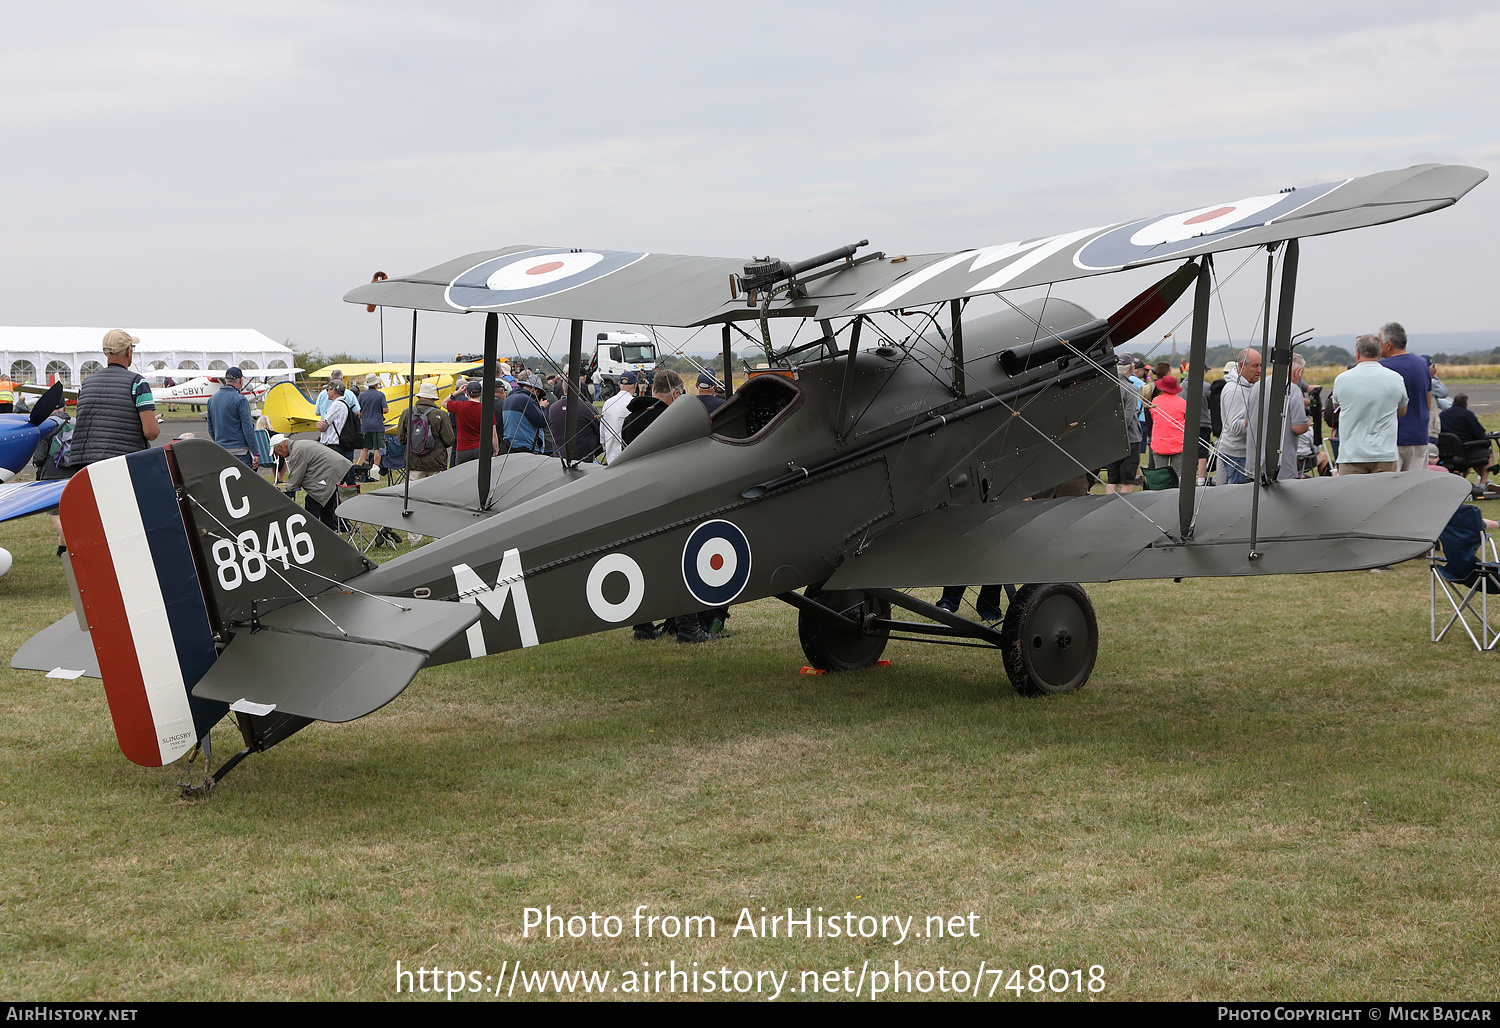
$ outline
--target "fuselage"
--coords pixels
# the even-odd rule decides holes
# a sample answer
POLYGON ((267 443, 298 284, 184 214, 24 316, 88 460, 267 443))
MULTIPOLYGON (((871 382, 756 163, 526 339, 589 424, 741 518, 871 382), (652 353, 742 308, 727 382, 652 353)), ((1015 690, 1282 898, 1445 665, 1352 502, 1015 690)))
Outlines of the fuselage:
MULTIPOLYGON (((997 355, 1038 338, 1038 327, 1024 315, 1008 311, 964 325, 965 394, 956 397, 943 341, 925 339, 857 352, 843 423, 839 425, 846 356, 803 362, 785 376, 765 373, 749 380, 711 419, 695 397, 681 396, 610 467, 571 471, 568 480, 367 573, 357 583, 372 593, 477 602, 486 610, 479 624, 432 659, 438 663, 586 634, 794 590, 827 579, 846 556, 898 524, 941 505, 1018 500, 1119 458, 1126 450, 1123 414, 1107 342, 1096 349, 1098 368, 1076 357, 1009 374, 997 355), (911 434, 912 427, 993 397, 1013 398, 934 430, 911 434), (802 481, 747 499, 746 490, 800 468, 813 472, 802 481)), ((1093 320, 1083 309, 1056 300, 1027 314, 1063 335, 1093 320)), ((509 480, 503 455, 495 458, 502 495, 509 480)))
MULTIPOLYGON (((206 403, 222 386, 220 378, 202 377, 172 387, 157 386, 153 388, 153 398, 156 402, 185 403, 206 403)), ((267 389, 266 382, 256 382, 241 389, 242 394, 252 400, 259 400, 265 396, 267 389)))
POLYGON ((29 414, 0 414, 0 482, 10 481, 25 465, 35 453, 40 435, 39 429, 30 423, 29 414))

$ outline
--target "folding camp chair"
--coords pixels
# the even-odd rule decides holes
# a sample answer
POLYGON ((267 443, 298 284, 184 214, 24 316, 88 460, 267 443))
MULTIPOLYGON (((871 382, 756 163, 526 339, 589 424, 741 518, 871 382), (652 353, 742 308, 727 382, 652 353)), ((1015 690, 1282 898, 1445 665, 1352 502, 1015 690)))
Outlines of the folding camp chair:
MULTIPOLYGON (((402 541, 399 534, 390 529, 346 518, 339 517, 340 534, 361 553, 366 553, 378 547, 389 546, 393 548, 402 541)), ((359 495, 361 491, 360 485, 342 483, 337 487, 340 506, 359 495)))
MULTIPOLYGON (((1455 623, 1460 623, 1476 649, 1482 652, 1493 649, 1500 641, 1500 630, 1489 622, 1488 595, 1500 592, 1500 551, 1484 530, 1483 518, 1478 509, 1467 503, 1459 508, 1439 538, 1442 556, 1435 547, 1430 556, 1431 581, 1430 614, 1430 641, 1440 642, 1455 623), (1440 590, 1453 613, 1440 631, 1436 623, 1438 609, 1436 601, 1440 590)), ((1500 616, 1500 602, 1496 613, 1500 616)))
POLYGON ((381 460, 381 465, 384 472, 384 485, 400 485, 404 483, 407 474, 406 447, 397 440, 395 436, 386 435, 381 460))

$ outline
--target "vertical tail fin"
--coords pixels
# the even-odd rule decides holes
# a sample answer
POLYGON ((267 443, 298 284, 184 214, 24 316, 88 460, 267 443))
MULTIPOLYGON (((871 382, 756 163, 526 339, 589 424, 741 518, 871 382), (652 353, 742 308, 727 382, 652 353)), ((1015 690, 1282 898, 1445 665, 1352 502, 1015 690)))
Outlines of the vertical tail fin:
POLYGON ((183 513, 194 543, 211 618, 221 635, 272 611, 371 570, 375 565, 242 462, 208 440, 186 438, 169 446, 172 467, 184 498, 183 513))

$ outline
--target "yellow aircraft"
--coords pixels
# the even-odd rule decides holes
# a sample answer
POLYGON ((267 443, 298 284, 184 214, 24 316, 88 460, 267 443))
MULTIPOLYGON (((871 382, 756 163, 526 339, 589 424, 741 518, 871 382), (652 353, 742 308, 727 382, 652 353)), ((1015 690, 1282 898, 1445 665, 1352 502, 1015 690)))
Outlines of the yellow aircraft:
MULTIPOLYGON (((330 365, 308 373, 308 378, 329 379, 335 370, 341 371, 348 382, 362 382, 365 375, 376 374, 386 395, 388 410, 385 421, 387 434, 396 434, 401 413, 408 407, 413 390, 408 384, 408 375, 412 369, 410 363, 379 362, 330 365)), ((262 409, 276 432, 288 434, 315 431, 319 419, 315 407, 302 392, 290 383, 283 383, 266 393, 262 409)), ((457 375, 468 373, 479 374, 483 367, 470 362, 452 363, 419 362, 415 366, 417 386, 430 379, 441 395, 451 388, 457 375)))
POLYGON ((287 434, 315 431, 319 419, 314 406, 292 382, 282 382, 272 387, 267 393, 262 404, 262 413, 269 419, 273 432, 287 434))
MULTIPOLYGON (((328 379, 336 370, 352 382, 370 373, 379 374, 384 382, 387 375, 397 376, 403 384, 413 367, 407 362, 396 361, 332 364, 306 374, 309 378, 328 379)), ((482 363, 474 361, 464 362, 416 362, 415 367, 415 376, 418 381, 428 378, 472 373, 476 375, 482 371, 482 363)))

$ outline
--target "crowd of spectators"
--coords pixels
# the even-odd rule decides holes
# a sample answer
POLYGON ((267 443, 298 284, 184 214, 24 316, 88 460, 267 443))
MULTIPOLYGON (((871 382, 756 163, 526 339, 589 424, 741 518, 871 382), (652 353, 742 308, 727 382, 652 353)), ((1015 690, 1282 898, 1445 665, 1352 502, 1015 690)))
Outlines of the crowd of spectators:
POLYGON ((1204 384, 1199 420, 1196 468, 1186 455, 1194 451, 1183 389, 1189 364, 1183 360, 1176 376, 1167 361, 1152 365, 1127 353, 1118 355, 1117 365, 1129 453, 1096 475, 1105 492, 1129 492, 1144 480, 1148 488, 1170 488, 1192 472, 1198 485, 1246 484, 1256 478, 1282 481, 1319 474, 1359 474, 1427 469, 1438 457, 1440 436, 1451 436, 1452 457, 1440 461, 1450 472, 1478 475, 1480 495, 1500 495, 1500 485, 1489 482, 1492 442, 1463 396, 1450 398, 1428 358, 1408 352, 1406 331, 1393 321, 1376 333, 1356 338, 1356 361, 1326 390, 1302 381, 1306 362, 1299 352, 1291 355, 1279 440, 1261 441, 1274 412, 1261 352, 1252 346, 1239 352, 1217 381, 1204 384), (1321 444, 1324 425, 1329 429, 1327 453, 1321 444))

